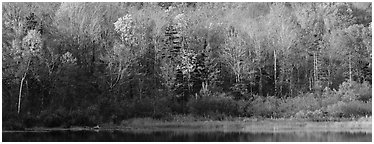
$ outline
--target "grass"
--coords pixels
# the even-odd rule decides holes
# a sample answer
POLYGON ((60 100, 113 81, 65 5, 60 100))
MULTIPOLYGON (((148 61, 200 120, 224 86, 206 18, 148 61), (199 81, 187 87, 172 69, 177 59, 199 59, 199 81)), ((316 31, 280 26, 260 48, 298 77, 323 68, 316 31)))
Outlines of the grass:
MULTIPOLYGON (((190 115, 183 116, 177 115, 168 120, 158 120, 150 118, 136 118, 124 120, 119 124, 106 123, 100 125, 100 130, 117 130, 137 132, 154 131, 181 131, 185 132, 208 131, 240 132, 297 132, 297 131, 324 132, 328 131, 335 132, 366 132, 371 133, 372 129, 372 120, 371 116, 366 118, 364 117, 356 119, 340 119, 340 121, 328 121, 318 122, 305 119, 272 119, 252 118, 240 117, 232 118, 229 120, 218 121, 199 117, 194 117, 190 115)), ((53 128, 48 128, 38 127, 36 128, 26 129, 32 131, 67 130, 95 130, 90 127, 53 128)))
POLYGON ((303 131, 325 131, 348 132, 371 132, 371 117, 366 118, 362 118, 354 120, 330 121, 320 122, 316 122, 304 119, 267 119, 245 118, 237 118, 233 120, 216 121, 210 120, 203 121, 189 118, 191 116, 187 116, 177 120, 165 121, 161 120, 157 120, 150 118, 136 118, 124 121, 119 125, 102 124, 102 129, 109 129, 132 130, 171 130, 176 131, 180 130, 187 131, 221 131, 256 132, 280 132, 303 131))

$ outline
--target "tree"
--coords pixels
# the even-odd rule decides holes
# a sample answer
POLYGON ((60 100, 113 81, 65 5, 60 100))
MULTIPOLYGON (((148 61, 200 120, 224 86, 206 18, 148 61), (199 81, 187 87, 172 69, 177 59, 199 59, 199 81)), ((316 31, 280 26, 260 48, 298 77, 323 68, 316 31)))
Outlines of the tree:
MULTIPOLYGON (((4 26, 3 27, 4 32, 3 35, 3 52, 5 52, 6 58, 2 60, 6 66, 2 68, 7 71, 14 71, 10 69, 16 68, 19 70, 14 77, 19 77, 20 81, 20 85, 18 93, 18 105, 17 112, 19 113, 21 109, 22 88, 24 87, 24 83, 28 81, 26 79, 32 63, 37 63, 37 60, 31 60, 35 57, 41 58, 43 54, 43 50, 42 33, 46 32, 47 29, 42 24, 48 24, 49 19, 45 17, 49 14, 42 15, 54 11, 47 8, 41 8, 40 5, 47 5, 46 3, 32 4, 34 3, 5 3, 3 9, 4 10, 3 17, 4 26)), ((55 5, 56 3, 48 4, 51 6, 55 5)), ((7 77, 8 73, 5 73, 4 77, 7 77)))
POLYGON ((117 44, 115 44, 113 48, 106 56, 102 58, 108 65, 109 73, 109 82, 108 80, 109 89, 113 89, 120 81, 123 78, 129 67, 134 61, 136 57, 136 56, 132 47, 133 47, 134 43, 134 24, 132 20, 132 16, 128 14, 123 17, 119 18, 117 22, 115 24, 114 22, 115 28, 115 30, 121 35, 120 37, 121 41, 117 44))
POLYGON ((267 34, 268 44, 269 50, 273 52, 274 67, 273 65, 274 71, 274 89, 275 95, 282 94, 282 90, 284 89, 283 85, 286 83, 290 84, 291 79, 290 78, 291 76, 286 73, 292 73, 293 65, 292 61, 287 61, 289 60, 296 42, 298 41, 297 35, 299 32, 291 12, 288 7, 284 4, 275 4, 270 7, 270 12, 267 16, 267 34))
POLYGON ((369 61, 365 61, 365 57, 370 57, 370 53, 369 53, 367 45, 365 45, 364 41, 364 37, 368 37, 368 35, 364 36, 365 35, 362 35, 365 28, 363 25, 353 25, 351 26, 338 32, 338 35, 334 35, 334 38, 335 37, 333 42, 337 42, 337 43, 333 45, 336 49, 339 48, 340 50, 339 54, 341 59, 344 63, 348 65, 348 77, 349 81, 353 81, 355 76, 360 82, 364 79, 360 78, 359 74, 360 75, 364 76, 363 72, 363 68, 369 64, 369 61))
POLYGON ((24 60, 27 61, 27 64, 26 64, 21 67, 25 67, 25 69, 23 69, 23 75, 20 82, 19 96, 18 107, 18 115, 20 112, 21 108, 22 90, 24 81, 29 70, 30 64, 31 61, 33 56, 38 56, 40 52, 41 44, 42 42, 40 33, 34 30, 30 30, 27 35, 23 38, 22 47, 23 48, 19 50, 24 60))

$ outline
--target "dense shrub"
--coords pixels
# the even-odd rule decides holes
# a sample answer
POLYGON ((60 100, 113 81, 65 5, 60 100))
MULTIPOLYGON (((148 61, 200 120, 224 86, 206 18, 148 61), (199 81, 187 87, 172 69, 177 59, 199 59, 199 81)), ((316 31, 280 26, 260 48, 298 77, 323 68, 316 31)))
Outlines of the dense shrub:
POLYGON ((355 117, 360 116, 371 115, 372 108, 371 103, 371 102, 366 103, 366 102, 359 101, 355 101, 345 102, 339 101, 338 103, 331 105, 327 107, 327 111, 330 116, 337 117, 355 117))
POLYGON ((335 104, 340 101, 341 101, 341 95, 337 94, 337 91, 334 90, 334 91, 331 90, 327 88, 327 89, 324 90, 322 94, 321 107, 326 107, 330 105, 335 104))
POLYGON ((263 117, 271 118, 284 117, 294 117, 302 119, 317 120, 344 117, 358 117, 367 115, 371 115, 371 87, 367 84, 359 84, 354 82, 350 85, 345 81, 337 92, 336 90, 325 89, 321 96, 310 93, 300 95, 295 97, 279 98, 272 96, 263 96, 251 95, 249 99, 240 99, 236 100, 231 96, 221 93, 222 94, 203 93, 198 97, 192 97, 186 105, 172 99, 172 97, 160 97, 156 99, 150 97, 146 97, 141 99, 132 99, 115 102, 104 99, 97 104, 84 108, 80 108, 68 112, 65 108, 61 107, 54 110, 50 109, 42 111, 39 115, 36 116, 30 113, 23 114, 21 119, 17 114, 10 115, 10 114, 4 116, 5 120, 3 123, 4 129, 22 129, 26 127, 42 126, 51 127, 92 126, 102 123, 111 122, 118 123, 125 119, 137 117, 151 117, 156 119, 169 120, 173 119, 172 114, 178 114, 182 108, 187 109, 195 117, 199 117, 205 120, 226 120, 232 116, 263 117))
POLYGON ((297 112, 295 115, 296 118, 306 118, 306 111, 304 110, 300 110, 302 111, 297 112))
POLYGON ((294 97, 290 97, 282 99, 277 99, 278 103, 278 107, 274 110, 279 113, 277 115, 281 117, 290 117, 295 116, 298 112, 299 114, 297 115, 301 115, 305 112, 310 111, 314 112, 313 111, 320 109, 321 106, 318 98, 316 98, 314 94, 308 93, 309 94, 305 94, 294 97))
POLYGON ((30 128, 28 127, 33 127, 39 124, 40 123, 40 119, 39 121, 38 117, 36 117, 33 115, 29 113, 24 116, 23 117, 23 122, 22 122, 24 126, 30 128))
POLYGON ((101 123, 101 119, 98 112, 98 107, 97 105, 93 105, 91 106, 86 109, 86 113, 88 117, 89 125, 95 125, 99 123, 101 123))
POLYGON ((200 115, 204 116, 221 114, 230 115, 237 115, 238 113, 239 106, 236 101, 229 97, 223 96, 205 96, 200 98, 194 99, 190 99, 190 100, 187 104, 189 111, 193 114, 200 115))
POLYGON ((2 117, 2 129, 5 130, 24 130, 25 126, 24 122, 22 122, 22 118, 16 113, 4 113, 4 111, 3 110, 2 117))
POLYGON ((40 115, 40 118, 44 126, 51 127, 56 127, 61 126, 64 121, 63 122, 63 117, 62 117, 58 114, 56 112, 52 112, 48 110, 44 111, 42 111, 40 115))
POLYGON ((278 107, 279 108, 280 99, 274 96, 269 96, 271 97, 266 97, 264 104, 264 111, 268 114, 263 116, 270 117, 279 117, 280 115, 278 107))
POLYGON ((245 116, 250 117, 252 114, 247 111, 249 106, 250 106, 251 103, 249 102, 251 101, 245 100, 241 99, 243 100, 239 100, 237 101, 238 107, 238 111, 239 115, 237 115, 242 117, 245 116))
POLYGON ((163 117, 167 116, 171 113, 171 109, 170 105, 172 105, 172 101, 166 97, 165 97, 155 100, 155 105, 154 109, 155 109, 153 114, 153 118, 159 119, 163 117))
POLYGON ((69 115, 69 125, 80 125, 78 126, 84 125, 87 120, 88 122, 88 118, 84 112, 85 111, 79 110, 74 110, 76 111, 72 111, 69 115))
POLYGON ((346 104, 345 103, 341 101, 339 101, 339 102, 328 106, 326 110, 330 116, 338 117, 342 117, 343 113, 342 107, 346 104))
POLYGON ((249 106, 247 107, 246 111, 249 116, 258 116, 263 114, 265 112, 261 111, 263 110, 264 98, 265 97, 259 96, 254 96, 254 97, 253 101, 251 101, 249 106))
POLYGON ((357 100, 366 102, 371 101, 372 97, 372 89, 371 85, 367 82, 366 81, 363 83, 358 87, 356 88, 358 88, 357 91, 356 90, 358 96, 357 100))
POLYGON ((115 112, 119 109, 118 107, 119 103, 120 105, 121 103, 117 101, 112 101, 106 98, 103 98, 102 100, 101 98, 98 104, 98 112, 99 112, 101 116, 100 120, 104 122, 107 122, 112 121, 112 117, 117 113, 115 112))
POLYGON ((352 101, 356 100, 365 101, 365 102, 370 100, 371 98, 371 86, 366 82, 362 83, 358 83, 354 81, 349 82, 348 80, 348 82, 344 82, 339 86, 339 90, 337 92, 338 95, 341 95, 343 101, 347 102, 348 101, 352 101))
POLYGON ((247 109, 247 113, 250 115, 256 116, 267 117, 277 117, 280 115, 278 107, 279 107, 280 99, 277 98, 273 96, 266 97, 260 96, 254 96, 253 102, 252 100, 250 103, 250 104, 247 109))
POLYGON ((315 95, 311 93, 307 93, 307 94, 299 96, 296 97, 292 99, 292 104, 293 104, 295 109, 298 110, 307 110, 312 111, 316 110, 320 108, 320 105, 318 100, 315 96, 315 95))
POLYGON ((133 108, 133 112, 135 117, 145 117, 152 116, 154 110, 153 108, 153 104, 152 100, 148 98, 144 98, 144 99, 136 101, 135 103, 134 101, 133 108))
POLYGON ((282 117, 289 117, 294 116, 295 112, 294 114, 295 108, 293 107, 295 107, 293 103, 291 102, 293 102, 291 97, 287 98, 281 99, 279 101, 279 105, 278 110, 282 117))
POLYGON ((5 130, 24 130, 25 128, 20 119, 13 119, 13 118, 2 122, 2 129, 5 130))
POLYGON ((360 101, 351 101, 344 104, 342 108, 343 114, 343 116, 348 117, 355 117, 360 116, 371 115, 372 105, 371 107, 371 102, 367 103, 360 101))
POLYGON ((97 124, 98 124, 99 121, 97 116, 94 111, 92 107, 87 108, 89 109, 78 109, 70 112, 64 119, 65 120, 66 120, 63 124, 64 127, 77 126, 93 126, 97 124))

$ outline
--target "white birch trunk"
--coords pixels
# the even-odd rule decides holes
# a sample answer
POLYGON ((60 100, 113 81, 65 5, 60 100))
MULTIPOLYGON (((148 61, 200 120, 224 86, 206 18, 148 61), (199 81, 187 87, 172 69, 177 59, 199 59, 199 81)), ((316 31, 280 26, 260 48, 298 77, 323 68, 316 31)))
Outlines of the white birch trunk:
POLYGON ((29 68, 29 65, 31 60, 31 58, 28 62, 26 70, 22 78, 20 83, 20 87, 18 101, 18 107, 17 112, 19 115, 21 107, 22 93, 23 83, 24 81, 29 68))
POLYGON ((276 52, 274 49, 274 90, 276 95, 277 91, 277 81, 276 76, 277 72, 276 65, 276 52))

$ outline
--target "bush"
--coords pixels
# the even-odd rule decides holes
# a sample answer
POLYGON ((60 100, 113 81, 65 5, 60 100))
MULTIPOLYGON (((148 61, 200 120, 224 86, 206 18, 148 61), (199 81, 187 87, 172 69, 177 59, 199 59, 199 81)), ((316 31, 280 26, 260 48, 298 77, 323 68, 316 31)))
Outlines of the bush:
POLYGON ((263 109, 264 103, 265 98, 261 96, 254 96, 253 100, 248 107, 246 111, 247 111, 247 115, 254 116, 261 116, 265 114, 266 112, 262 111, 265 109, 263 109))
POLYGON ((166 120, 170 121, 183 122, 191 122, 196 121, 201 119, 198 119, 202 117, 195 117, 189 114, 190 115, 171 115, 167 117, 168 119, 166 120))
POLYGON ((80 126, 84 125, 87 120, 88 122, 88 118, 85 116, 84 111, 80 110, 74 110, 76 111, 72 111, 69 115, 68 120, 69 118, 69 122, 68 125, 80 126))
POLYGON ((254 98, 253 100, 248 107, 247 110, 248 115, 266 117, 280 117, 281 114, 279 110, 279 106, 281 102, 281 99, 279 99, 273 96, 266 97, 260 96, 254 96, 254 98))
POLYGON ((25 126, 24 122, 22 122, 22 120, 18 114, 16 113, 3 113, 2 124, 2 129, 5 130, 24 130, 25 126))
POLYGON ((88 107, 86 111, 86 116, 87 114, 88 118, 89 123, 88 124, 92 126, 95 125, 96 125, 101 122, 101 117, 100 119, 98 111, 98 107, 97 105, 93 105, 93 106, 88 107))
POLYGON ((62 122, 65 122, 61 119, 63 118, 61 117, 55 113, 44 112, 43 111, 41 115, 41 119, 42 121, 44 126, 49 127, 57 127, 62 125, 62 122))
POLYGON ((277 98, 273 96, 269 96, 271 97, 266 97, 264 104, 264 110, 265 110, 267 115, 263 115, 266 117, 279 117, 280 115, 279 109, 278 109, 279 107, 280 99, 277 98))
POLYGON ((279 101, 279 105, 278 110, 282 117, 289 117, 294 116, 297 111, 295 108, 294 104, 292 99, 294 98, 288 97, 290 98, 280 99, 279 101))
POLYGON ((321 107, 326 107, 333 104, 338 103, 336 102, 341 101, 341 97, 338 93, 337 95, 337 91, 333 90, 333 91, 328 88, 327 88, 323 91, 322 95, 322 98, 321 107))
POLYGON ((53 110, 51 109, 42 111, 39 116, 38 115, 39 120, 37 119, 38 121, 42 122, 43 125, 49 127, 56 127, 68 124, 69 122, 69 117, 68 113, 65 108, 61 107, 55 110, 53 110))
POLYGON ((311 111, 309 110, 302 110, 298 112, 295 115, 296 118, 304 119, 308 119, 313 120, 318 119, 323 117, 323 112, 320 110, 311 111))
POLYGON ((317 110, 321 107, 320 103, 316 97, 312 94, 308 93, 309 94, 300 95, 294 98, 290 97, 283 99, 277 99, 274 110, 276 112, 274 116, 283 117, 288 117, 295 116, 298 112, 300 116, 303 112, 312 111, 312 112, 317 110))
POLYGON ((322 118, 323 117, 323 113, 319 108, 318 110, 312 111, 308 111, 307 115, 309 119, 315 120, 314 119, 322 118))
POLYGON ((114 102, 111 100, 107 98, 102 98, 104 99, 100 99, 98 105, 97 109, 99 114, 100 114, 101 118, 99 118, 100 121, 105 122, 111 121, 113 120, 112 118, 118 111, 119 110, 118 105, 122 103, 115 101, 114 102))
POLYGON ((159 119, 170 115, 171 111, 170 105, 172 105, 172 101, 165 97, 162 98, 161 98, 157 100, 155 100, 155 111, 154 111, 155 113, 153 114, 153 118, 159 119))
POLYGON ((231 98, 223 96, 206 96, 196 99, 191 99, 187 104, 188 109, 189 107, 189 111, 193 114, 204 116, 211 116, 219 114, 232 115, 230 116, 237 115, 238 115, 238 111, 239 107, 236 101, 231 98))
POLYGON ((371 99, 371 85, 366 82, 362 83, 358 83, 354 81, 348 82, 350 81, 345 81, 347 82, 343 82, 339 87, 339 91, 338 89, 337 94, 341 95, 343 101, 347 102, 350 101, 358 100, 367 102, 368 101, 371 99))
POLYGON ((345 104, 344 102, 340 101, 338 103, 334 104, 328 106, 326 110, 327 111, 329 116, 337 117, 341 117, 343 116, 343 112, 342 108, 345 104))
POLYGON ((153 103, 151 99, 149 98, 144 98, 144 99, 134 102, 134 104, 132 106, 133 113, 135 117, 148 117, 152 116, 153 112, 154 112, 153 107, 154 104, 153 103))
POLYGON ((356 94, 357 92, 357 100, 365 102, 371 101, 372 95, 372 90, 371 85, 367 82, 365 80, 365 82, 361 84, 357 83, 355 89, 356 94))
POLYGON ((28 113, 28 115, 27 113, 24 117, 23 115, 23 125, 28 128, 36 126, 39 122, 39 119, 34 115, 32 115, 28 113))
POLYGON ((72 125, 77 126, 94 126, 98 124, 98 117, 94 114, 93 109, 92 107, 86 110, 83 110, 79 109, 71 112, 67 118, 68 122, 65 125, 68 127, 72 125))
POLYGON ((247 85, 243 83, 237 83, 235 84, 231 87, 231 89, 232 91, 235 99, 238 100, 243 98, 246 99, 245 96, 245 94, 248 94, 247 85))
POLYGON ((239 100, 237 101, 238 107, 238 111, 239 115, 237 116, 243 116, 241 117, 245 116, 249 116, 248 117, 252 115, 248 112, 247 112, 249 105, 250 107, 250 102, 246 100, 241 99, 243 100, 239 100))
POLYGON ((169 100, 168 107, 170 108, 171 112, 171 113, 175 114, 179 114, 183 113, 183 107, 186 106, 182 104, 184 103, 180 103, 174 100, 169 100))
POLYGON ((342 108, 343 114, 346 117, 356 117, 360 116, 371 115, 372 108, 371 103, 372 102, 367 103, 360 101, 352 101, 344 104, 342 108))
POLYGON ((20 120, 16 119, 9 119, 7 120, 2 122, 2 130, 23 130, 25 129, 24 126, 20 120))
POLYGON ((360 116, 371 115, 371 110, 372 110, 371 106, 371 102, 366 103, 361 101, 355 101, 345 102, 339 101, 338 103, 331 105, 327 107, 327 112, 328 112, 330 116, 337 117, 356 117, 360 116))
POLYGON ((295 107, 296 110, 307 110, 312 111, 316 110, 320 108, 320 105, 317 98, 314 95, 314 94, 309 93, 304 95, 298 96, 292 99, 292 102, 295 107))
POLYGON ((306 113, 306 111, 302 110, 298 112, 295 114, 296 119, 297 118, 302 119, 307 118, 306 113))

